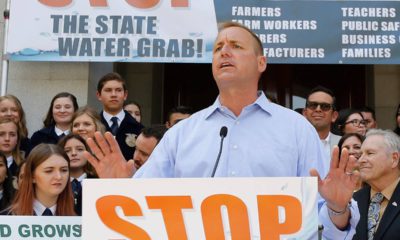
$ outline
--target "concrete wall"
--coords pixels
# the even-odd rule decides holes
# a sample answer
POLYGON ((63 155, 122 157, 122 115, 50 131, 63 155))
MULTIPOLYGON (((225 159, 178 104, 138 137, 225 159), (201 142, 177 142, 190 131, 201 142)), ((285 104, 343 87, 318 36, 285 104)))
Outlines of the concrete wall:
POLYGON ((146 63, 117 63, 115 70, 125 77, 127 82, 128 96, 128 100, 133 100, 137 102, 141 105, 142 115, 142 122, 145 126, 149 126, 153 124, 157 124, 161 123, 163 110, 163 68, 164 64, 146 63))
POLYGON ((57 93, 65 91, 73 94, 77 97, 79 106, 86 105, 87 101, 88 81, 88 63, 64 63, 60 62, 56 63, 50 62, 10 62, 9 67, 8 88, 7 93, 17 96, 21 101, 26 114, 27 123, 30 135, 35 131, 42 127, 42 122, 48 110, 51 100, 57 93))
POLYGON ((374 70, 374 102, 377 118, 379 128, 395 129, 395 112, 400 101, 400 65, 375 65, 374 70))

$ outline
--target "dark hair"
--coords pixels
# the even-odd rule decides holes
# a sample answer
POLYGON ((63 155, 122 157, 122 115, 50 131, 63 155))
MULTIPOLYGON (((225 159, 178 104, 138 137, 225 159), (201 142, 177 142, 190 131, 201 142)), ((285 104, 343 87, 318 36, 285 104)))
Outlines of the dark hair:
POLYGON ((5 177, 3 184, 2 182, 3 192, 3 196, 0 200, 0 210, 3 210, 10 206, 13 200, 15 192, 15 189, 12 182, 13 181, 13 177, 9 169, 8 168, 6 157, 3 153, 0 152, 0 161, 2 161, 5 166, 6 170, 6 179, 5 177))
POLYGON ((297 108, 295 109, 293 110, 301 115, 303 115, 303 112, 304 108, 297 108))
POLYGON ((146 127, 141 130, 141 134, 147 138, 153 137, 157 140, 157 144, 159 142, 165 133, 167 129, 164 125, 153 125, 155 126, 147 127, 146 127))
POLYGON ((43 123, 45 127, 49 127, 55 125, 55 123, 53 115, 53 106, 56 99, 61 98, 68 98, 72 101, 74 109, 74 113, 78 108, 78 105, 76 97, 72 94, 67 92, 61 92, 54 96, 52 100, 49 108, 45 119, 43 122, 43 123))
POLYGON ((172 114, 177 113, 186 114, 190 114, 190 116, 193 112, 192 108, 188 106, 177 106, 170 109, 170 111, 168 112, 167 119, 168 123, 170 119, 172 114))
MULTIPOLYGON (((51 156, 56 155, 63 157, 68 164, 68 169, 70 164, 68 157, 63 150, 59 146, 52 144, 45 144, 43 143, 36 146, 30 153, 26 161, 25 170, 22 182, 21 182, 19 191, 18 191, 11 207, 10 212, 15 215, 33 215, 33 201, 35 197, 35 191, 33 181, 33 176, 34 172, 38 166, 50 158, 51 156)), ((57 201, 56 216, 72 216, 76 215, 74 211, 74 207, 71 183, 68 176, 66 187, 64 189, 59 195, 57 201)))
POLYGON ((370 107, 366 106, 363 107, 358 110, 361 112, 366 112, 371 113, 373 119, 376 120, 376 114, 374 109, 370 107))
MULTIPOLYGON (((85 150, 90 151, 90 149, 87 144, 85 140, 78 134, 75 134, 71 133, 60 139, 57 145, 61 147, 63 150, 65 147, 65 146, 69 140, 74 139, 78 140, 79 141, 84 145, 85 149, 85 150)), ((84 172, 91 176, 96 177, 97 177, 97 174, 93 166, 87 161, 86 165, 84 167, 84 172)), ((68 153, 67 156, 68 158, 68 153)))
POLYGON ((132 105, 130 104, 136 105, 139 109, 141 112, 141 105, 137 102, 133 100, 128 101, 124 102, 124 106, 123 104, 124 107, 128 105, 132 105))
POLYGON ((86 142, 80 135, 71 133, 67 135, 60 139, 57 145, 61 147, 63 149, 68 141, 71 139, 76 139, 84 144, 85 148, 88 149, 89 149, 89 148, 86 142))
POLYGON ((238 27, 243 29, 249 33, 250 33, 253 38, 256 42, 257 44, 254 49, 256 53, 260 55, 264 55, 263 52, 263 46, 261 41, 257 35, 251 30, 244 25, 241 24, 236 22, 223 22, 219 24, 218 25, 218 32, 220 32, 225 29, 232 27, 238 27))
POLYGON ((331 96, 333 100, 332 103, 332 107, 335 112, 336 110, 336 98, 332 90, 329 89, 325 87, 319 85, 311 90, 308 94, 306 98, 307 103, 308 101, 310 96, 315 93, 318 92, 322 92, 327 94, 331 96))
POLYGON ((109 81, 115 80, 121 83, 122 83, 124 91, 126 91, 126 83, 124 79, 122 78, 120 74, 113 72, 109 73, 108 73, 102 77, 100 79, 97 85, 97 92, 100 93, 105 84, 109 81))
POLYGON ((339 114, 337 120, 335 121, 334 128, 334 132, 335 134, 344 135, 344 129, 349 116, 356 113, 360 115, 362 119, 364 119, 363 116, 360 111, 355 109, 349 108, 345 109, 343 109, 339 111, 339 114))
POLYGON ((360 140, 360 141, 362 144, 365 139, 365 137, 357 133, 350 133, 343 135, 339 141, 338 144, 339 149, 339 153, 341 153, 342 150, 342 146, 345 141, 349 138, 351 137, 355 137, 360 140))

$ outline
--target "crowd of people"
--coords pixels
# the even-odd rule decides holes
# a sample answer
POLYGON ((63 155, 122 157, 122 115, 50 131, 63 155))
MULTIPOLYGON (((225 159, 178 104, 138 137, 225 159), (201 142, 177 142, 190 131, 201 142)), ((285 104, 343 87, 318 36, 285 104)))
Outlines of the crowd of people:
MULTIPOLYGON (((332 90, 321 86, 318 86, 311 90, 307 97, 305 107, 300 111, 309 122, 313 125, 317 132, 328 156, 331 155, 334 146, 338 145, 341 151, 344 147, 348 150, 350 155, 354 155, 358 159, 361 155, 361 146, 365 138, 366 134, 369 130, 378 128, 378 124, 375 111, 371 108, 366 106, 359 108, 347 108, 338 110, 336 104, 336 98, 332 90)), ((394 120, 396 123, 396 128, 392 131, 399 135, 400 117, 399 108, 400 110, 400 103, 395 114, 394 120)))
POLYGON ((90 106, 78 107, 78 101, 73 94, 66 92, 57 93, 51 101, 49 108, 43 122, 43 128, 35 131, 29 139, 26 124, 25 113, 17 96, 7 95, 0 97, 0 210, 2 214, 23 215, 82 215, 82 180, 88 178, 98 178, 95 170, 83 155, 83 152, 89 150, 86 140, 94 137, 95 132, 104 133, 108 131, 112 132, 119 143, 124 155, 127 159, 134 159, 136 168, 140 168, 145 162, 167 129, 180 120, 189 117, 191 113, 190 108, 182 106, 172 109, 165 124, 144 127, 141 123, 141 112, 140 105, 135 102, 126 102, 127 93, 124 81, 118 73, 111 73, 106 75, 100 80, 97 95, 103 105, 103 109, 100 113, 90 106))
MULTIPOLYGON (((361 175, 353 196, 357 202, 360 215, 360 220, 356 228, 356 233, 353 239, 397 239, 399 235, 398 224, 400 217, 396 208, 397 203, 400 199, 400 163, 400 143, 399 132, 400 120, 399 105, 395 114, 396 126, 394 130, 379 130, 375 112, 372 108, 366 107, 355 109, 348 108, 338 111, 336 105, 336 98, 332 91, 323 87, 315 87, 307 97, 306 105, 302 112, 307 119, 315 128, 328 156, 332 153, 335 145, 339 146, 339 154, 345 151, 359 162, 357 170, 361 175)), ((326 165, 330 165, 329 157, 326 165)))
POLYGON ((256 35, 240 24, 228 23, 221 28, 214 47, 212 69, 219 91, 219 95, 213 106, 193 114, 191 107, 178 106, 169 112, 165 125, 144 127, 141 122, 142 109, 137 102, 126 102, 128 94, 124 79, 117 73, 106 74, 99 80, 96 95, 102 106, 102 111, 98 112, 89 106, 79 108, 75 95, 65 92, 59 93, 52 99, 41 129, 28 136, 24 111, 17 97, 10 95, 0 97, 0 212, 6 215, 82 215, 82 181, 86 178, 111 177, 209 177, 214 162, 210 162, 207 150, 220 146, 217 134, 223 125, 228 128, 231 147, 223 149, 216 176, 231 177, 286 176, 314 176, 318 176, 321 197, 320 213, 325 229, 336 228, 332 238, 350 236, 349 231, 357 206, 349 203, 354 191, 360 189, 354 196, 358 203, 363 225, 352 226, 358 240, 379 231, 379 220, 388 222, 381 212, 373 227, 366 228, 370 194, 382 193, 387 198, 383 210, 389 211, 393 196, 397 197, 397 185, 400 177, 399 164, 400 145, 399 138, 395 133, 400 134, 400 103, 395 116, 396 130, 372 130, 378 126, 374 110, 368 107, 357 109, 337 109, 335 96, 331 90, 321 86, 315 88, 307 95, 305 108, 300 111, 303 116, 269 101, 263 92, 257 90, 259 77, 266 68, 266 59, 262 54, 262 46, 256 35), (375 174, 373 154, 386 158, 388 164, 376 163, 379 168, 375 174), (360 202, 365 200, 366 209, 360 209, 360 202), (339 190, 341 197, 336 197, 339 190))

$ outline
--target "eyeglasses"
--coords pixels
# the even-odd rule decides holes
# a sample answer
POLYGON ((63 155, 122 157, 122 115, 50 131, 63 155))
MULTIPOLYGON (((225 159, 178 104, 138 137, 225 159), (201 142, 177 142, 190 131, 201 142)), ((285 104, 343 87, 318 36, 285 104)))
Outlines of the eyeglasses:
POLYGON ((366 126, 366 121, 364 120, 355 119, 347 122, 344 123, 346 124, 350 124, 350 123, 355 127, 359 127, 361 125, 366 126))
POLYGON ((333 109, 333 105, 328 103, 311 102, 307 102, 306 105, 306 107, 312 110, 316 110, 318 107, 319 106, 322 111, 328 111, 332 109, 333 109))

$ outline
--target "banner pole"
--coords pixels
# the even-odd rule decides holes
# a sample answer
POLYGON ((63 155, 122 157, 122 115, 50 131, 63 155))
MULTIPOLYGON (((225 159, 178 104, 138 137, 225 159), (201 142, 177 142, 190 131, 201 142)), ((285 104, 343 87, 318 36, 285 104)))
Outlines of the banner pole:
POLYGON ((1 96, 3 96, 7 93, 8 77, 8 70, 9 64, 6 54, 7 54, 7 50, 6 50, 8 38, 9 19, 10 11, 9 13, 10 4, 10 0, 7 0, 6 5, 6 7, 4 13, 4 18, 5 22, 4 27, 4 36, 3 47, 2 64, 2 68, 1 87, 1 96))

